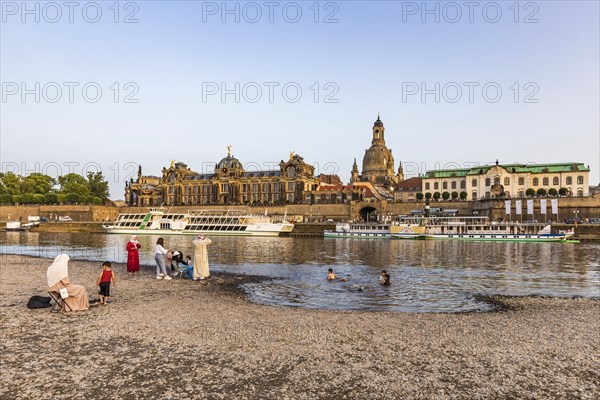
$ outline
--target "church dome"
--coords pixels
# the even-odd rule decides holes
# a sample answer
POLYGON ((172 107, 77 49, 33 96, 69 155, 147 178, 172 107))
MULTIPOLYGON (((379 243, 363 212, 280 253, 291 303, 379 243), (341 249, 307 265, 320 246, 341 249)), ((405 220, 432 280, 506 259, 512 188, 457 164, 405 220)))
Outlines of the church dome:
POLYGON ((372 145, 366 152, 363 158, 362 169, 363 175, 369 175, 372 173, 376 172, 380 173, 389 169, 389 168, 393 168, 393 157, 389 149, 384 145, 372 145))
POLYGON ((235 169, 242 169, 241 164, 238 159, 232 156, 228 156, 224 158, 218 163, 217 168, 221 170, 224 169, 230 170, 235 169))

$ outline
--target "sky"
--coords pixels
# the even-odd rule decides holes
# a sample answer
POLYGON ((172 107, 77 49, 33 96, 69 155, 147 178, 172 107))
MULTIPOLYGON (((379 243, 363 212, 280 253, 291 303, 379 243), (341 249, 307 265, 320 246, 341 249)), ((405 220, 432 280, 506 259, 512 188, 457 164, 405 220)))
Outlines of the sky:
POLYGON ((372 127, 379 111, 384 124, 387 143, 408 177, 433 169, 455 168, 492 163, 542 163, 581 162, 591 167, 590 185, 600 182, 600 13, 598 1, 476 2, 347 1, 327 2, 208 2, 194 1, 72 2, 41 2, 1 1, 0 78, 3 87, 0 108, 0 159, 2 172, 62 174, 101 170, 110 183, 111 199, 123 199, 124 182, 135 175, 140 164, 144 174, 157 175, 174 159, 199 172, 212 172, 215 163, 227 155, 227 145, 248 170, 273 169, 293 151, 315 166, 316 173, 335 173, 348 182, 354 157, 360 165, 372 138, 372 127))

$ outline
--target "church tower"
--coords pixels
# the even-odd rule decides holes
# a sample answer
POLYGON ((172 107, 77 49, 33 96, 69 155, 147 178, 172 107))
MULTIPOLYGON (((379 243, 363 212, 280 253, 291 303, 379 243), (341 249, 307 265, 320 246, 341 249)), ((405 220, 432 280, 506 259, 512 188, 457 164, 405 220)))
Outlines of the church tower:
POLYGON ((397 183, 397 179, 392 152, 385 144, 385 129, 379 115, 372 128, 372 144, 370 148, 365 151, 362 164, 362 172, 360 178, 361 181, 370 182, 374 184, 386 187, 397 183))
POLYGON ((397 179, 398 183, 404 181, 404 176, 402 163, 400 160, 399 164, 397 176, 397 179))
POLYGON ((378 117, 374 124, 373 129, 372 127, 373 133, 372 145, 378 145, 385 146, 385 140, 384 133, 385 129, 378 113, 378 117))
POLYGON ((351 175, 350 183, 360 182, 360 178, 356 158, 354 158, 354 163, 352 168, 351 175))

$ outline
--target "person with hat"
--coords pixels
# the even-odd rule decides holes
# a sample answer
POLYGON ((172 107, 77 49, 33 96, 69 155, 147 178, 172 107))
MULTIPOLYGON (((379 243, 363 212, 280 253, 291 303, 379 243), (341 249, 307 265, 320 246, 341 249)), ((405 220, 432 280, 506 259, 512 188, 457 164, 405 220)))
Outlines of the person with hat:
POLYGON ((130 276, 134 276, 137 273, 139 273, 139 250, 141 247, 140 243, 139 243, 136 235, 132 235, 129 242, 127 243, 126 248, 128 254, 127 259, 127 270, 130 276))

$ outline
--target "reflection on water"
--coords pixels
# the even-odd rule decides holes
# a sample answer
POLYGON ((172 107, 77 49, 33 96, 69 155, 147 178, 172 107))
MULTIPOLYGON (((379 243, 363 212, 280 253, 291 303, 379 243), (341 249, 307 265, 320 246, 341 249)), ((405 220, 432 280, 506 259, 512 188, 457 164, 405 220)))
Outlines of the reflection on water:
MULTIPOLYGON (((278 279, 244 286, 251 299, 260 303, 301 307, 352 310, 385 310, 418 312, 487 310, 489 306, 473 299, 475 293, 492 294, 600 297, 600 244, 520 243, 437 241, 365 240, 353 239, 212 237, 213 243, 210 247, 211 267, 215 270, 268 276, 278 279), (380 269, 386 269, 392 276, 392 287, 383 287, 377 283, 380 269), (325 275, 330 266, 341 277, 348 277, 348 282, 326 282, 325 275)), ((122 262, 126 260, 125 244, 130 237, 123 235, 5 232, 0 234, 1 252, 48 257, 64 252, 76 259, 107 260, 122 262)), ((140 262, 153 267, 153 251, 157 236, 140 236, 141 247, 140 262)), ((166 247, 192 255, 191 236, 165 236, 166 247)))

